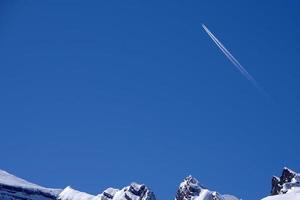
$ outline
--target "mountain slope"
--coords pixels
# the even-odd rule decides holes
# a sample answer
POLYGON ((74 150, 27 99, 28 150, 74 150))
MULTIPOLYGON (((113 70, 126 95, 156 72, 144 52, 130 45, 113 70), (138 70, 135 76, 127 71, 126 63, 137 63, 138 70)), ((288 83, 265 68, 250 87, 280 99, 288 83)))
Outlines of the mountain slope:
POLYGON ((264 200, 300 200, 300 193, 290 193, 286 194, 280 194, 275 196, 271 196, 261 199, 264 200))
POLYGON ((27 200, 51 200, 56 199, 61 190, 42 187, 38 185, 29 182, 25 180, 12 175, 5 171, 1 170, 0 171, 0 199, 3 200, 10 200, 14 199, 27 200))

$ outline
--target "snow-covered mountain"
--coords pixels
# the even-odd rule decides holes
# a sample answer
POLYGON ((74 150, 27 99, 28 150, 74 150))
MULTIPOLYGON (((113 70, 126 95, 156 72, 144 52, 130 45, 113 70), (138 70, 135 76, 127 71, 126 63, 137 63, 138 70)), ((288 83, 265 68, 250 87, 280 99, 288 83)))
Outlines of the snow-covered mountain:
POLYGON ((282 172, 282 174, 280 177, 274 176, 273 175, 272 182, 271 196, 261 199, 264 200, 300 200, 300 174, 293 171, 288 168, 285 167, 282 172))
POLYGON ((57 189, 53 189, 42 187, 38 185, 28 182, 22 179, 12 175, 6 172, 7 171, 0 170, 0 199, 3 200, 52 200, 56 199, 56 198, 61 191, 61 190, 57 189))
POLYGON ((136 183, 132 183, 128 186, 121 189, 108 188, 100 194, 94 195, 79 191, 74 189, 69 186, 64 189, 56 189, 46 188, 29 182, 10 174, 5 171, 0 170, 0 200, 156 200, 154 193, 147 187, 145 185, 136 183))
MULTIPOLYGON (((4 171, 0 170, 0 200, 156 200, 154 193, 147 187, 145 185, 136 183, 132 183, 128 186, 121 189, 109 188, 104 191, 100 194, 94 195, 79 191, 74 189, 69 186, 64 189, 55 189, 47 188, 34 184, 12 175, 4 171)), ((199 184, 198 180, 192 177, 193 176, 188 176, 180 185, 176 195, 175 200, 237 200, 239 199, 231 195, 222 195, 217 192, 208 190, 199 184)))
POLYGON ((131 183, 130 186, 128 186, 120 190, 119 189, 109 188, 104 191, 100 194, 96 195, 96 196, 75 190, 70 187, 65 188, 58 196, 58 199, 63 200, 156 200, 154 193, 150 190, 144 185, 135 183, 131 183))
POLYGON ((187 176, 180 185, 177 191, 176 195, 175 200, 238 200, 238 198, 232 195, 222 195, 215 191, 211 191, 200 185, 198 180, 191 176, 187 176))
MULTIPOLYGON (((108 188, 98 195, 94 195, 79 191, 74 189, 69 186, 64 189, 55 189, 43 187, 29 182, 10 174, 5 171, 0 170, 0 200, 156 200, 154 193, 149 188, 142 184, 132 183, 128 186, 122 189, 108 188)), ((300 200, 300 174, 297 173, 287 168, 284 168, 281 176, 279 177, 274 176, 272 179, 272 187, 270 196, 264 198, 261 200, 300 200)), ((192 176, 188 176, 180 184, 175 197, 175 200, 239 200, 238 198, 232 195, 223 195, 215 191, 212 191, 200 185, 199 181, 192 176)))

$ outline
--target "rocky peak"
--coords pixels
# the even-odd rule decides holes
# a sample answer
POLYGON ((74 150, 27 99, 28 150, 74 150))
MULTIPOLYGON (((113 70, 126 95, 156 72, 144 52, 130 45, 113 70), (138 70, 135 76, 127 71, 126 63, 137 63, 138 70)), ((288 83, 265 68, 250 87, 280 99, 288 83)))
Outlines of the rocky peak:
POLYGON ((190 175, 191 176, 186 177, 180 185, 178 191, 177 191, 175 199, 178 200, 188 200, 195 196, 199 196, 200 192, 201 192, 201 188, 199 184, 199 181, 195 178, 190 175))
POLYGON ((285 166, 280 177, 274 176, 273 176, 272 180, 272 184, 271 195, 283 194, 288 192, 291 189, 295 187, 300 187, 300 174, 297 173, 286 167, 285 166))
POLYGON ((113 188, 109 188, 105 190, 100 194, 96 196, 75 190, 70 187, 68 187, 62 191, 59 195, 59 200, 156 200, 154 193, 148 188, 145 185, 136 183, 132 183, 128 186, 121 189, 121 190, 113 188))
MULTIPOLYGON (((121 191, 122 195, 120 195, 124 198, 121 198, 122 200, 156 200, 154 193, 147 188, 144 184, 132 183, 131 182, 130 186, 129 186, 125 188, 121 191)), ((118 197, 116 200, 121 200, 118 197)), ((116 199, 114 197, 114 200, 116 199)))
POLYGON ((187 176, 180 185, 177 191, 176 195, 175 200, 237 200, 239 199, 231 195, 222 195, 219 193, 215 191, 211 191, 200 185, 199 181, 195 178, 191 176, 187 176))
POLYGON ((113 194, 111 194, 112 196, 111 200, 156 200, 154 193, 147 187, 144 184, 132 183, 128 186, 118 191, 113 194))

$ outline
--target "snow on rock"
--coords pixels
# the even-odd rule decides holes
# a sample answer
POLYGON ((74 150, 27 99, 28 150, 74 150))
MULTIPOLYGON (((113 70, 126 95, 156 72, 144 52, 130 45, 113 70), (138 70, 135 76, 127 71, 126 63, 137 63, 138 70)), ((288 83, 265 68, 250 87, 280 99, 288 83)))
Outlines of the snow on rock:
POLYGON ((8 172, 1 170, 0 171, 0 184, 13 186, 17 186, 25 188, 40 188, 40 186, 29 182, 23 179, 17 177, 8 173, 8 172))
POLYGON ((282 170, 282 175, 279 177, 273 176, 272 181, 272 183, 271 196, 261 199, 264 200, 300 200, 300 174, 295 172, 290 169, 286 167, 282 170))
POLYGON ((69 186, 65 188, 59 195, 58 199, 63 200, 89 200, 96 199, 95 196, 91 195, 87 193, 78 191, 73 189, 69 186))
POLYGON ((112 199, 115 194, 119 191, 118 189, 110 188, 107 189, 102 193, 96 196, 89 194, 84 192, 78 191, 68 186, 59 194, 58 199, 61 200, 108 200, 112 199))
POLYGON ((108 188, 105 190, 99 195, 98 195, 101 199, 102 200, 109 200, 113 199, 113 198, 115 195, 119 190, 120 189, 110 188, 112 187, 108 188))
POLYGON ((0 199, 3 200, 12 200, 16 199, 29 200, 49 200, 56 199, 56 198, 61 191, 62 190, 42 187, 38 185, 29 182, 10 174, 6 171, 0 170, 0 199))
POLYGON ((105 191, 100 194, 96 196, 75 190, 70 187, 65 188, 59 195, 58 199, 61 200, 156 200, 153 192, 149 190, 146 186, 142 184, 132 183, 131 185, 126 187, 121 190, 110 188, 106 189, 105 191))
POLYGON ((280 177, 273 176, 272 180, 272 184, 271 195, 284 194, 289 192, 293 190, 298 190, 300 187, 300 174, 297 173, 286 167, 285 166, 280 177))
POLYGON ((0 200, 156 200, 154 193, 147 187, 143 184, 133 183, 126 187, 120 190, 112 188, 108 188, 101 193, 97 195, 93 195, 73 189, 70 186, 65 188, 64 190, 47 188, 31 183, 23 179, 19 178, 4 171, 0 170, 0 200))
POLYGON ((234 196, 230 195, 222 195, 215 191, 211 191, 207 189, 200 185, 198 180, 191 176, 187 176, 180 185, 178 190, 177 191, 176 195, 175 200, 238 200, 238 198, 234 196))
POLYGON ((128 186, 117 192, 115 194, 112 199, 113 200, 156 200, 156 198, 153 192, 148 188, 145 185, 136 183, 133 183, 128 186))

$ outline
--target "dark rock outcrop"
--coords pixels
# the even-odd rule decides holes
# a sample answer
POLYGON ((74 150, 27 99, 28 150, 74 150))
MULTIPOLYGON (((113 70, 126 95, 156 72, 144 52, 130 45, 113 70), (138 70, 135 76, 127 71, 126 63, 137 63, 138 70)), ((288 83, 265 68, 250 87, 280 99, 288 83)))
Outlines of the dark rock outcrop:
POLYGON ((113 199, 114 195, 120 190, 113 188, 109 188, 107 189, 100 194, 100 196, 102 196, 101 200, 109 200, 113 199))
POLYGON ((284 188, 285 184, 287 187, 292 181, 298 174, 290 169, 286 167, 285 166, 282 172, 282 175, 280 177, 274 176, 273 175, 272 182, 271 195, 273 195, 282 194, 287 192, 286 188, 284 188))
POLYGON ((156 200, 156 198, 153 192, 143 184, 133 183, 131 183, 130 186, 123 188, 120 192, 119 190, 118 198, 113 197, 113 200, 156 200))
POLYGON ((200 192, 201 192, 201 188, 199 185, 199 184, 198 180, 191 176, 189 176, 184 179, 184 180, 180 185, 178 190, 177 191, 175 199, 178 200, 188 200, 195 196, 199 196, 200 192))
POLYGON ((198 200, 237 200, 239 199, 234 196, 230 195, 222 195, 219 193, 215 191, 211 191, 204 187, 200 185, 198 180, 191 176, 187 176, 180 185, 177 191, 175 198, 175 200, 191 200, 195 198, 198 198, 198 200))

